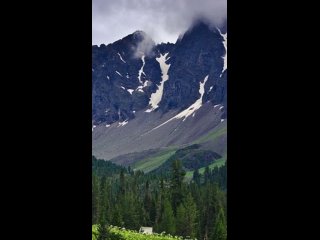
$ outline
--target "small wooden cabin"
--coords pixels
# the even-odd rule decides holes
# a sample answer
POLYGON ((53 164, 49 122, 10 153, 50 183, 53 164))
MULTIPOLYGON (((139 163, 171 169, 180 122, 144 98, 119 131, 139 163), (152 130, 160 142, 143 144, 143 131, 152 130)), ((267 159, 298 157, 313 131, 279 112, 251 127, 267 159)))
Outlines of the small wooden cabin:
POLYGON ((151 227, 141 227, 139 231, 140 233, 151 234, 153 233, 153 228, 151 227))

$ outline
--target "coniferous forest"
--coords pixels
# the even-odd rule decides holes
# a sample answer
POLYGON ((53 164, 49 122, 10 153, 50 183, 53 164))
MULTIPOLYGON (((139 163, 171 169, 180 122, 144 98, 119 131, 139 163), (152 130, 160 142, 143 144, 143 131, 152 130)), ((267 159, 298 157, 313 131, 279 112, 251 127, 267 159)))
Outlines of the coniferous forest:
POLYGON ((130 167, 126 168, 103 160, 98 160, 92 156, 92 225, 101 224, 101 223, 133 230, 138 230, 142 226, 146 226, 153 227, 153 231, 157 233, 164 232, 168 234, 199 239, 216 240, 223 240, 227 239, 226 202, 227 197, 226 193, 227 187, 227 163, 220 167, 216 167, 211 170, 208 166, 202 175, 198 170, 194 171, 192 180, 188 182, 185 178, 185 172, 180 161, 178 159, 172 162, 170 170, 165 173, 152 172, 145 175, 142 171, 133 171, 130 167))

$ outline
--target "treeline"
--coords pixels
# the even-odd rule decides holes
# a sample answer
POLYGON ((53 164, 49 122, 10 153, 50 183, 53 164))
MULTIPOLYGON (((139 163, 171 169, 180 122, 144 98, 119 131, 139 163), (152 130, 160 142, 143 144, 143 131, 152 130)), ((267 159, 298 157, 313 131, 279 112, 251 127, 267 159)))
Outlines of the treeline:
POLYGON ((199 239, 226 240, 227 236, 226 209, 226 165, 222 167, 211 170, 208 167, 202 175, 198 170, 195 171, 193 180, 189 182, 184 181, 185 172, 182 167, 181 162, 177 160, 173 162, 170 170, 167 175, 145 174, 140 171, 135 172, 131 170, 112 164, 99 163, 98 159, 93 164, 92 193, 92 224, 104 222, 111 225, 137 230, 142 226, 152 226, 155 232, 165 232, 173 235, 186 236, 199 239), (112 171, 104 170, 104 175, 97 165, 112 169, 112 171))
POLYGON ((115 174, 119 174, 122 171, 127 171, 127 169, 126 168, 113 163, 109 161, 107 161, 96 159, 93 155, 92 158, 92 172, 96 175, 100 177, 105 176, 110 176, 115 174))

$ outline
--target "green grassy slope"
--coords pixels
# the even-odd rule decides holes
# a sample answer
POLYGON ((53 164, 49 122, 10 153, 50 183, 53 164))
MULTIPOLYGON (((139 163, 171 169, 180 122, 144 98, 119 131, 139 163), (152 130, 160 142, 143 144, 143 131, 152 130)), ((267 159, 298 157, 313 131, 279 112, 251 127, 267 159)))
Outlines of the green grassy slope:
MULTIPOLYGON (((177 147, 171 147, 162 150, 155 154, 142 159, 139 161, 135 162, 132 166, 134 170, 141 170, 147 173, 156 169, 159 167, 169 159, 179 148, 177 147)), ((213 142, 219 138, 220 137, 227 134, 227 126, 225 125, 212 131, 193 142, 189 145, 196 144, 202 144, 208 142, 213 142)), ((210 168, 214 168, 215 166, 219 166, 225 162, 226 156, 222 157, 224 158, 218 160, 210 165, 210 168)), ((191 173, 191 177, 193 172, 187 172, 187 178, 191 173)), ((198 170, 200 171, 204 171, 204 167, 198 170)))
MULTIPOLYGON (((227 156, 226 156, 222 157, 223 158, 217 160, 213 163, 209 165, 209 169, 212 169, 216 167, 220 167, 224 165, 226 161, 227 156)), ((186 180, 191 180, 193 176, 193 171, 187 171, 185 176, 186 180)), ((205 170, 205 167, 201 168, 199 170, 200 175, 201 174, 203 174, 205 170)))
POLYGON ((159 167, 173 155, 177 149, 175 148, 168 148, 168 149, 161 151, 158 153, 154 155, 141 160, 133 164, 133 166, 132 166, 134 170, 141 170, 145 172, 146 173, 151 171, 159 167))

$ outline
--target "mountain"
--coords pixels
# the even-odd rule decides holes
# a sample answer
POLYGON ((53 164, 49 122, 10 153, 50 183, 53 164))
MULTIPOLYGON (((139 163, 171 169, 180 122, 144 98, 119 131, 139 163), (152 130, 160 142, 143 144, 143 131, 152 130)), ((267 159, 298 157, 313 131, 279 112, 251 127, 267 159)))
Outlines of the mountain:
POLYGON ((199 151, 211 151, 220 156, 225 156, 226 152, 227 104, 227 80, 226 43, 227 39, 226 28, 221 29, 210 26, 202 21, 198 21, 179 37, 175 44, 169 43, 156 44, 144 31, 137 31, 110 45, 92 46, 92 119, 93 153, 96 157, 124 164, 133 164, 144 159, 175 149, 175 151, 199 142, 199 151))

